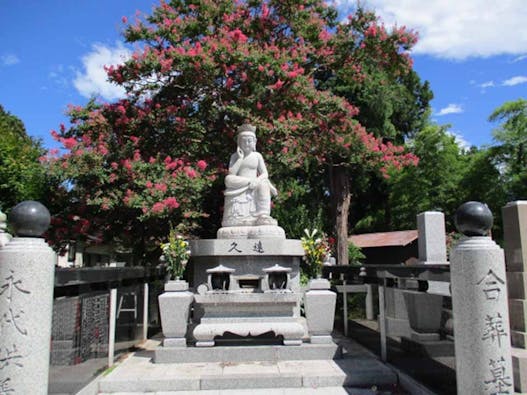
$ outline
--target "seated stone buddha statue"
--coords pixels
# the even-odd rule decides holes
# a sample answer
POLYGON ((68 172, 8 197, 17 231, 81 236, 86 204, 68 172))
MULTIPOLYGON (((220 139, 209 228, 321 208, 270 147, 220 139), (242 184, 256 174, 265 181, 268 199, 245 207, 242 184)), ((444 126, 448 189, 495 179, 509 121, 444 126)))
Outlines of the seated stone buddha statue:
POLYGON ((256 128, 248 124, 243 124, 238 129, 236 152, 231 155, 229 165, 229 172, 225 179, 225 199, 222 227, 242 226, 277 225, 277 221, 270 216, 271 206, 271 196, 277 195, 277 189, 269 182, 267 169, 262 156, 256 149, 256 128))

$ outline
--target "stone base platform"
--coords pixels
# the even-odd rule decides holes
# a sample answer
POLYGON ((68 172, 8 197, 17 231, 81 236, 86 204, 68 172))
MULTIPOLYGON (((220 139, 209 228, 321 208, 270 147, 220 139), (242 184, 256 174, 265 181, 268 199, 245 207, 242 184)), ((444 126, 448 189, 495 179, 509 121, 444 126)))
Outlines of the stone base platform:
POLYGON ((265 388, 274 393, 279 390, 281 394, 317 394, 332 395, 349 393, 356 394, 381 394, 383 389, 390 389, 396 386, 398 382, 397 374, 370 354, 361 352, 356 344, 350 354, 346 353, 343 359, 335 360, 272 361, 156 364, 152 362, 152 351, 140 351, 132 354, 122 361, 99 381, 99 394, 124 393, 130 394, 159 393, 179 393, 176 391, 209 391, 215 395, 230 390, 244 390, 243 394, 254 393, 255 389, 265 388), (375 391, 370 390, 373 386, 377 387, 375 391))
POLYGON ((335 343, 327 344, 315 344, 305 343, 299 346, 285 346, 281 345, 271 346, 227 346, 203 347, 171 347, 161 346, 155 349, 153 361, 157 364, 186 363, 203 363, 207 362, 214 363, 238 363, 251 361, 268 362, 307 360, 329 360, 336 359, 341 357, 341 350, 335 343))

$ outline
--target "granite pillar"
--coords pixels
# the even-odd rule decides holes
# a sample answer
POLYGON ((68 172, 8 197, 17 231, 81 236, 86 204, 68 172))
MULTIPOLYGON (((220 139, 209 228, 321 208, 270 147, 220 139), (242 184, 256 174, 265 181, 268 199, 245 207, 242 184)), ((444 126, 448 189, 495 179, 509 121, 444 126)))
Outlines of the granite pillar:
POLYGON ((484 236, 492 224, 492 215, 485 205, 475 202, 468 202, 461 206, 456 213, 456 227, 466 235, 453 249, 451 255, 451 279, 456 362, 457 392, 461 394, 510 394, 514 393, 510 340, 509 315, 507 304, 507 286, 503 251, 490 237, 484 236))
POLYGON ((43 239, 38 237, 49 227, 50 216, 46 208, 38 202, 22 202, 11 210, 9 220, 16 236, 0 250, 0 336, 2 340, 0 347, 0 393, 33 394, 48 394, 48 377, 50 357, 50 347, 54 277, 54 266, 56 255, 43 239))

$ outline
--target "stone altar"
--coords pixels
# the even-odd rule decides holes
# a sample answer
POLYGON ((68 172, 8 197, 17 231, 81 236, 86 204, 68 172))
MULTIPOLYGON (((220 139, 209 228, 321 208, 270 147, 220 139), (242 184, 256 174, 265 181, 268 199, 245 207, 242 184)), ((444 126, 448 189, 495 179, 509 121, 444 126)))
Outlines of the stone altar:
POLYGON ((218 240, 195 240, 190 243, 193 259, 192 275, 193 283, 199 285, 195 297, 195 319, 200 321, 192 333, 198 346, 214 346, 214 337, 221 336, 227 332, 240 336, 256 336, 271 332, 284 338, 283 345, 300 345, 305 335, 298 308, 301 297, 299 281, 299 272, 300 260, 304 253, 299 240, 266 239, 259 240, 239 239, 222 239, 218 240))

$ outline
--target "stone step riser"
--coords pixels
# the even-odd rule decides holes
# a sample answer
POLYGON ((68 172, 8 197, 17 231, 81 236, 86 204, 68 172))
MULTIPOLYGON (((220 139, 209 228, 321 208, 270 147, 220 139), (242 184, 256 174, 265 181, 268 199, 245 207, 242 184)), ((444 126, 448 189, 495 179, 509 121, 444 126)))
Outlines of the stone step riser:
POLYGON ((341 350, 334 344, 304 344, 300 346, 264 346, 212 347, 201 348, 197 347, 190 348, 179 347, 158 347, 155 351, 154 360, 156 364, 171 363, 227 362, 237 363, 241 362, 262 361, 269 361, 274 362, 290 360, 329 360, 340 358, 341 354, 341 350))
POLYGON ((199 379, 189 378, 169 379, 142 377, 136 380, 126 379, 107 382, 103 380, 99 385, 99 391, 106 393, 137 393, 165 391, 182 391, 215 390, 277 388, 304 388, 308 389, 330 387, 352 387, 356 388, 387 387, 398 384, 394 374, 387 374, 383 371, 359 371, 349 376, 344 373, 339 374, 305 375, 263 375, 256 376, 245 374, 219 377, 203 377, 199 379))

